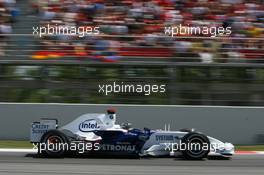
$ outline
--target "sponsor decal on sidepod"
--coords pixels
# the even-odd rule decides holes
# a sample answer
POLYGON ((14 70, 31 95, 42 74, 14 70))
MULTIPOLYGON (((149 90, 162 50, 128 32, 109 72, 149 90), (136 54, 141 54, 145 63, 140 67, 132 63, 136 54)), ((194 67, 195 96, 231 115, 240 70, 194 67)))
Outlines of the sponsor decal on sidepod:
POLYGON ((86 120, 80 123, 79 126, 79 130, 83 132, 87 132, 95 130, 100 128, 101 127, 97 124, 96 120, 92 119, 88 120, 86 120))

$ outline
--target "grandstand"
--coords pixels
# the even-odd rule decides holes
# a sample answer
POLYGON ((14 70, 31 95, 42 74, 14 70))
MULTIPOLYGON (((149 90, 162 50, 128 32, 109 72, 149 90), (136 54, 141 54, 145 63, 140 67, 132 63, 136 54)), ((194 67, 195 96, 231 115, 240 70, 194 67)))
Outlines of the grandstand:
POLYGON ((77 0, 73 1, 65 0, 30 1, 22 0, 15 5, 10 1, 11 5, 7 4, 2 13, 2 34, 11 34, 10 26, 13 26, 13 33, 17 36, 9 38, 9 43, 10 47, 4 47, 9 54, 5 54, 6 58, 10 57, 13 59, 68 59, 88 61, 150 61, 201 62, 262 62, 264 55, 264 34, 263 30, 264 24, 264 5, 262 0, 257 1, 229 1, 225 0, 185 1, 154 0, 144 1, 139 0, 135 1, 117 0, 118 1, 88 0, 77 0), (100 27, 100 36, 86 36, 81 38, 77 36, 46 36, 40 38, 32 35, 32 26, 46 26, 47 24, 52 25, 83 26, 96 26, 100 27), (175 37, 169 37, 164 34, 164 27, 179 25, 192 26, 225 27, 231 27, 232 31, 232 35, 219 35, 216 37, 212 37, 205 35, 179 35, 175 37), (16 57, 11 57, 13 50, 20 46, 20 54, 16 57), (16 13, 21 12, 20 16, 16 13))
POLYGON ((262 87, 264 74, 264 0, 149 0, 145 1, 141 0, 130 1, 126 0, 25 0, 16 1, 12 0, 2 0, 0 6, 0 101, 39 102, 111 103, 191 104, 212 105, 264 105, 264 92, 262 87), (139 94, 117 94, 113 96, 98 96, 96 87, 100 83, 110 81, 125 81, 130 82, 168 84, 166 94, 155 96, 143 96, 139 94), (87 26, 100 28, 100 34, 81 37, 77 35, 48 35, 41 37, 33 34, 32 27, 49 25, 53 26, 62 25, 79 27, 87 26), (170 26, 176 27, 180 25, 200 27, 231 27, 232 34, 218 33, 215 38, 205 34, 178 34, 172 37, 165 34, 164 28, 170 26))

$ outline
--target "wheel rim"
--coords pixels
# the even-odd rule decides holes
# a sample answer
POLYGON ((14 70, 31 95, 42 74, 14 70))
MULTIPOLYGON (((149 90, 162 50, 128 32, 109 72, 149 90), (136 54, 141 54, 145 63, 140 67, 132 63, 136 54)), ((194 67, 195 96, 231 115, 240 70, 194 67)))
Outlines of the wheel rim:
POLYGON ((187 147, 188 151, 186 152, 189 152, 192 156, 193 157, 199 157, 204 154, 207 150, 204 150, 204 143, 206 143, 202 138, 196 137, 192 137, 194 138, 190 138, 188 141, 188 149, 187 147))
POLYGON ((51 153, 58 153, 64 150, 61 150, 61 143, 64 143, 63 139, 61 137, 57 136, 51 136, 47 138, 47 143, 46 141, 47 147, 47 151, 51 153))

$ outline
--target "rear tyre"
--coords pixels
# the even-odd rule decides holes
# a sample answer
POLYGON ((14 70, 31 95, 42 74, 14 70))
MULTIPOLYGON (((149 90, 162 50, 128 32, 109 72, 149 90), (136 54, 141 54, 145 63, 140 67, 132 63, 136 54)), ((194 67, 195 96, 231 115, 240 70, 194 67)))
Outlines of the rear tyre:
POLYGON ((41 144, 39 148, 40 150, 39 149, 40 154, 46 157, 50 157, 59 158, 64 156, 68 151, 69 142, 66 135, 63 133, 57 130, 50 130, 42 136, 41 140, 41 144))
POLYGON ((185 144, 186 146, 182 153, 185 159, 192 160, 200 160, 207 157, 210 151, 210 142, 207 136, 204 135, 199 133, 193 132, 186 134, 182 139, 182 144, 185 144))

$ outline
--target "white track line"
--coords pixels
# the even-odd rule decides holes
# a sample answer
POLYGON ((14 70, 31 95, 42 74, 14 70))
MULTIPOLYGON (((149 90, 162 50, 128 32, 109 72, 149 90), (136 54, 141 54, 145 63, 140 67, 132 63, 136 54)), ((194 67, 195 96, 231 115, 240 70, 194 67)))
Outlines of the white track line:
POLYGON ((35 153, 38 151, 35 149, 14 149, 0 148, 0 152, 4 152, 15 153, 35 153))
POLYGON ((234 155, 264 155, 264 151, 238 151, 234 153, 236 154, 234 155))

